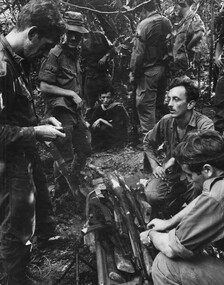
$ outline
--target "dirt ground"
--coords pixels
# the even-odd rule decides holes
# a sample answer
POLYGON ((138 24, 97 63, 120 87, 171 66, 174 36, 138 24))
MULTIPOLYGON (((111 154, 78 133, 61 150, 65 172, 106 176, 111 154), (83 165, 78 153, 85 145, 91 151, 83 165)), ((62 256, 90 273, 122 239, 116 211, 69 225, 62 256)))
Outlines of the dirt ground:
MULTIPOLYGON (((57 234, 64 238, 61 240, 56 240, 44 245, 37 242, 34 237, 34 242, 31 266, 32 273, 40 280, 45 279, 45 281, 38 283, 44 285, 93 285, 97 284, 96 257, 84 243, 84 237, 82 233, 82 229, 86 221, 85 210, 86 201, 84 197, 78 201, 74 199, 71 193, 68 193, 59 199, 52 198, 55 209, 55 213, 57 220, 57 234)), ((122 175, 127 178, 134 177, 138 179, 142 178, 143 156, 143 150, 129 146, 119 150, 110 150, 106 152, 94 153, 88 160, 87 166, 82 174, 82 181, 81 192, 86 196, 89 192, 93 190, 93 182, 101 177, 102 172, 106 174, 116 170, 122 175)), ((44 167, 48 177, 50 189, 53 193, 51 185, 53 180, 53 167, 52 169, 53 159, 43 149, 41 155, 43 159, 44 167)), ((203 102, 199 110, 211 118, 214 114, 211 105, 206 106, 203 102)), ((6 285, 5 276, 0 269, 0 285, 6 285)))

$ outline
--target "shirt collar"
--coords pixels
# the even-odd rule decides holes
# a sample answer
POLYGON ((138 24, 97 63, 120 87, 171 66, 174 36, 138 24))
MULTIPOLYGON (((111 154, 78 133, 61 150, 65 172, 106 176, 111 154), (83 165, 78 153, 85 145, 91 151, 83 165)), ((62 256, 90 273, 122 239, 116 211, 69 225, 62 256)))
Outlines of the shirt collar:
MULTIPOLYGON (((196 121, 196 111, 194 110, 193 109, 192 114, 190 120, 187 126, 187 127, 189 126, 195 128, 197 124, 196 121)), ((174 128, 174 124, 176 124, 176 122, 175 118, 172 118, 171 121, 171 126, 170 126, 172 130, 174 128)))
POLYGON ((222 177, 215 177, 208 179, 205 181, 204 180, 203 188, 203 192, 210 192, 212 185, 216 179, 224 178, 224 176, 220 176, 222 177))
POLYGON ((24 59, 18 55, 13 51, 11 46, 7 40, 2 34, 0 37, 0 39, 4 47, 7 51, 9 53, 10 53, 14 60, 19 64, 23 61, 24 61, 24 59))

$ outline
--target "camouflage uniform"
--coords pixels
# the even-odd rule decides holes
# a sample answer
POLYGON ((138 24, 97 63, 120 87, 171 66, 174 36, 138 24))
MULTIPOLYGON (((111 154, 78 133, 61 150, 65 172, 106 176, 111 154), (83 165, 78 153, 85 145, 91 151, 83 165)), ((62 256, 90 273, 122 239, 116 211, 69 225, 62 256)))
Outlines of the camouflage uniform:
MULTIPOLYGON (((68 165, 77 181, 77 186, 79 183, 79 174, 85 165, 87 157, 91 152, 91 147, 88 139, 89 133, 82 115, 80 111, 77 110, 77 106, 71 98, 60 96, 55 96, 47 94, 44 94, 46 101, 46 112, 49 116, 52 115, 60 121, 66 134, 66 138, 60 138, 56 139, 55 144, 68 165)), ((75 91, 78 94, 80 94, 80 74, 79 55, 78 51, 72 51, 65 45, 58 45, 51 50, 47 58, 43 63, 40 70, 39 77, 40 81, 46 82, 50 84, 58 86, 62 88, 75 91)), ((62 176, 59 172, 55 163, 55 178, 60 190, 64 192, 63 187, 67 188, 67 184, 62 176)))
POLYGON ((176 71, 179 76, 182 72, 182 74, 186 74, 186 71, 189 69, 192 62, 194 58, 195 52, 200 51, 201 47, 201 42, 200 42, 195 46, 194 46, 192 50, 187 50, 187 46, 190 41, 191 41, 193 37, 196 32, 203 31, 204 33, 205 29, 204 24, 199 15, 194 12, 190 10, 189 10, 186 16, 180 22, 177 27, 177 31, 175 37, 174 47, 173 51, 174 55, 174 62, 176 71))
POLYGON ((21 284, 21 279, 24 273, 24 269, 29 262, 29 258, 31 246, 31 239, 34 233, 35 225, 35 197, 37 193, 40 199, 38 203, 41 205, 39 214, 39 218, 44 217, 46 213, 51 208, 46 181, 40 165, 40 159, 37 153, 35 132, 33 126, 37 125, 38 120, 34 109, 33 98, 29 88, 29 84, 26 70, 27 63, 20 57, 13 52, 5 37, 1 36, 0 41, 0 56, 1 60, 0 81, 1 106, 0 113, 0 161, 4 162, 5 169, 0 175, 0 252, 3 265, 9 277, 8 284, 16 285, 21 284))
POLYGON ((166 40, 167 35, 171 33, 171 29, 172 27, 170 21, 166 18, 160 15, 158 12, 154 11, 138 25, 136 35, 134 46, 131 58, 130 67, 137 84, 136 95, 136 106, 138 113, 142 130, 145 135, 155 124, 155 114, 156 106, 162 108, 167 84, 167 80, 165 72, 165 62, 164 58, 167 53, 166 40))
POLYGON ((108 71, 109 67, 108 58, 114 53, 114 49, 112 44, 105 36, 105 35, 100 32, 90 32, 86 34, 83 40, 81 56, 82 58, 82 63, 84 72, 83 77, 83 91, 84 97, 87 102, 87 107, 93 108, 100 94, 100 91, 102 87, 110 85, 111 79, 108 71), (100 66, 98 62, 104 55, 108 55, 107 61, 104 65, 100 66))

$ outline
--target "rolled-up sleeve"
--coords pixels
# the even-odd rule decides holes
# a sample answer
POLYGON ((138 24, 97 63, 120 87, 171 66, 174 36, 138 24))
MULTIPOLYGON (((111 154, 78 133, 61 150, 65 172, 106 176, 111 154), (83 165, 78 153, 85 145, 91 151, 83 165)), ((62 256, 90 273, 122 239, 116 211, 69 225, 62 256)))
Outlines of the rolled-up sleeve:
POLYGON ((42 81, 46 82, 50 84, 56 84, 57 80, 57 75, 59 68, 58 61, 57 63, 57 58, 53 53, 49 53, 48 57, 44 59, 41 65, 41 66, 39 74, 39 80, 42 81))
POLYGON ((206 246, 211 243, 221 239, 224 237, 224 211, 223 207, 218 200, 217 200, 208 193, 202 193, 194 207, 188 214, 181 222, 176 229, 175 232, 176 237, 183 247, 184 246, 188 251, 198 252, 206 246))

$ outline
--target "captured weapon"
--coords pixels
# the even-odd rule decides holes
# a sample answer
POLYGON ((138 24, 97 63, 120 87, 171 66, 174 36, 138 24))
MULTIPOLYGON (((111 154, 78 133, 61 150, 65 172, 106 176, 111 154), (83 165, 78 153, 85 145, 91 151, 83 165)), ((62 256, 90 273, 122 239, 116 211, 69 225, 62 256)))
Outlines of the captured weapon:
POLYGON ((124 218, 127 225, 129 235, 132 249, 134 262, 136 269, 142 273, 141 283, 139 280, 139 284, 143 284, 144 279, 145 280, 149 280, 149 276, 146 267, 151 267, 145 265, 145 261, 143 253, 143 247, 141 243, 140 238, 139 232, 135 223, 134 222, 134 216, 131 209, 129 200, 128 199, 126 194, 126 190, 122 181, 123 186, 121 186, 119 182, 119 178, 117 178, 113 175, 109 174, 108 176, 110 187, 111 185, 111 191, 113 191, 115 195, 119 198, 120 204, 124 212, 124 218))

